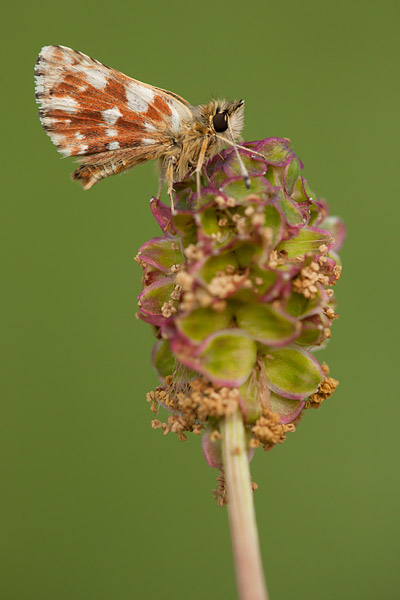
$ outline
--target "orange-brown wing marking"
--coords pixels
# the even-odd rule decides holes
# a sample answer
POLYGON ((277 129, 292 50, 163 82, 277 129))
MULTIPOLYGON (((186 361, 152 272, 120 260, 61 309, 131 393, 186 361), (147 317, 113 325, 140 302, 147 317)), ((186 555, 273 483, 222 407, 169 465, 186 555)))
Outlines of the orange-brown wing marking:
POLYGON ((166 135, 180 130, 182 120, 190 120, 192 115, 186 102, 172 94, 134 80, 113 69, 109 68, 81 53, 62 46, 49 46, 43 48, 38 58, 35 72, 36 80, 36 94, 40 109, 41 122, 52 140, 64 156, 81 155, 88 155, 127 148, 133 149, 145 146, 162 145, 166 139, 166 135))

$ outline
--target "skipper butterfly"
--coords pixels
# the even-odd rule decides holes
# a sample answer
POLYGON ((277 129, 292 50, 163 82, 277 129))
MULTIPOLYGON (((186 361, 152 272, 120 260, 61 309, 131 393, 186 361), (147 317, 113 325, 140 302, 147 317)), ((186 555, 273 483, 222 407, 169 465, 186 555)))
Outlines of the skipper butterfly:
POLYGON ((81 156, 80 165, 72 174, 72 179, 81 183, 85 191, 108 176, 121 173, 147 160, 158 160, 160 167, 160 183, 158 194, 160 198, 163 181, 167 182, 167 190, 173 207, 172 195, 173 185, 192 172, 196 173, 197 189, 200 193, 200 179, 202 168, 206 161, 226 144, 234 147, 245 183, 249 187, 249 176, 238 152, 236 143, 244 124, 244 101, 211 100, 208 104, 193 106, 176 94, 135 80, 79 52, 63 46, 44 46, 38 56, 35 71, 37 101, 40 106, 40 120, 51 139, 63 156, 81 156))

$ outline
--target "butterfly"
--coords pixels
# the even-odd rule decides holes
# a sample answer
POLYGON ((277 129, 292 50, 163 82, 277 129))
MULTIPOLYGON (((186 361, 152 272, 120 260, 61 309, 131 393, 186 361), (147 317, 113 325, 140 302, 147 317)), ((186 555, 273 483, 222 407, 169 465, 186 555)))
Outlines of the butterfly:
POLYGON ((39 114, 42 125, 63 156, 80 156, 80 165, 72 174, 72 178, 82 184, 85 191, 106 177, 128 170, 148 160, 159 160, 160 170, 159 199, 163 182, 167 182, 167 190, 173 208, 173 185, 191 173, 196 172, 197 191, 200 192, 201 173, 204 164, 226 144, 234 147, 246 186, 250 187, 249 175, 241 159, 236 141, 239 137, 244 124, 244 101, 211 100, 208 104, 193 106, 175 93, 137 81, 79 52, 64 46, 44 46, 37 58, 35 72, 37 101, 40 106, 39 114))

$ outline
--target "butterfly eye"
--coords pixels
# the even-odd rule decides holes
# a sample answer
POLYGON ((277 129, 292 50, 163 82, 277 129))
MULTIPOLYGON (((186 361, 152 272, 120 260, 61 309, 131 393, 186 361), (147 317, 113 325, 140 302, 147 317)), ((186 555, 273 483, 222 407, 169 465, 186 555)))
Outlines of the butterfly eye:
POLYGON ((228 118, 226 113, 222 112, 222 113, 219 112, 214 115, 213 120, 213 124, 215 131, 220 133, 226 131, 228 127, 228 118))

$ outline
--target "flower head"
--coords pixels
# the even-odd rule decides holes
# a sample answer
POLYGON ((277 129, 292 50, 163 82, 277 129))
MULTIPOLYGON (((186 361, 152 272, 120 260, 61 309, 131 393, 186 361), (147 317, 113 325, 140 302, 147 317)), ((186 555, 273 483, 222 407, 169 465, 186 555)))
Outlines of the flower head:
POLYGON ((212 159, 206 166, 201 194, 195 193, 195 181, 191 176, 175 186, 175 214, 158 200, 152 198, 151 209, 164 235, 146 242, 140 249, 136 259, 143 269, 143 289, 139 297, 139 318, 153 326, 156 338, 152 359, 161 379, 161 385, 147 396, 156 412, 160 404, 171 412, 167 422, 153 420, 153 427, 176 432, 183 441, 188 430, 203 435, 203 449, 209 464, 218 466, 218 420, 239 406, 246 424, 250 449, 262 445, 267 450, 285 439, 285 433, 292 430, 302 411, 311 406, 317 406, 335 389, 337 382, 328 376, 328 366, 318 363, 311 350, 323 347, 331 336, 331 324, 336 317, 333 288, 340 276, 341 267, 337 252, 344 240, 344 226, 337 217, 328 216, 328 204, 314 195, 301 173, 302 165, 286 139, 270 138, 246 144, 238 151, 250 175, 250 190, 245 186, 236 155, 232 149, 226 150, 212 159))

